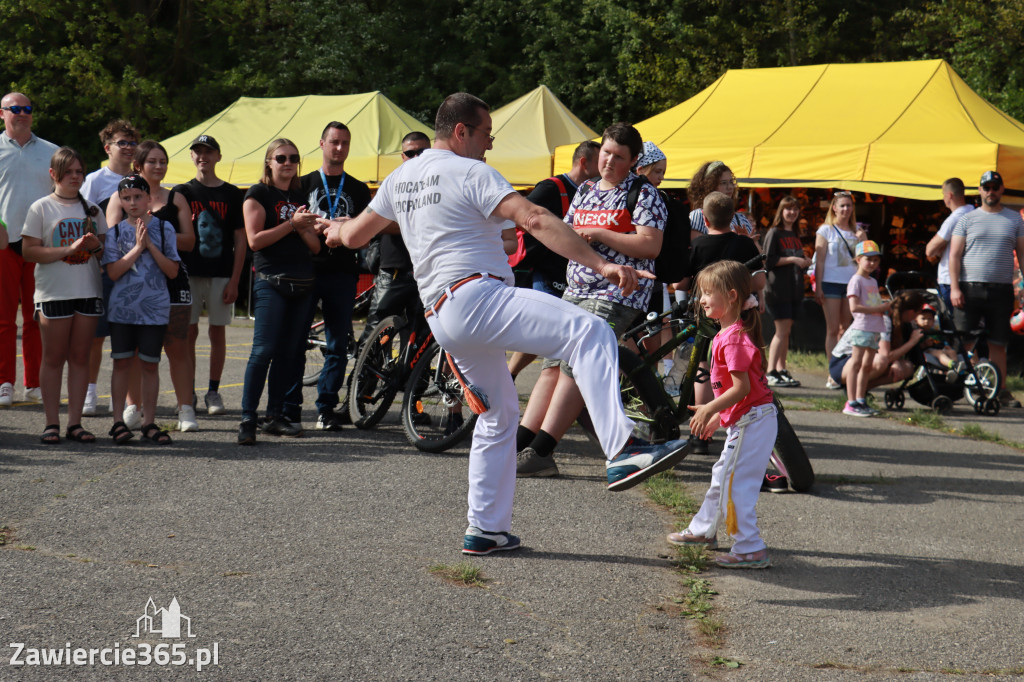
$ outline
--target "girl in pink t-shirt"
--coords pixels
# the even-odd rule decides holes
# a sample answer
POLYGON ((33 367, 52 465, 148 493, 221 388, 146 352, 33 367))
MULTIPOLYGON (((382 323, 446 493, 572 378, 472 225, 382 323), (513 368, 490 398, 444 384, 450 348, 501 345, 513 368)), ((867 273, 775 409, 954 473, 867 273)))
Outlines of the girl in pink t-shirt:
POLYGON ((711 379, 715 399, 703 406, 689 406, 695 412, 690 423, 691 434, 707 439, 720 425, 726 428, 726 440, 721 457, 713 467, 711 484, 700 509, 684 532, 669 534, 668 541, 674 544, 712 547, 715 543, 719 522, 724 516, 727 533, 735 539, 730 552, 715 558, 716 564, 724 568, 765 568, 771 565, 767 550, 758 530, 755 507, 777 434, 777 418, 772 393, 768 386, 764 368, 763 346, 757 302, 752 295, 751 275, 743 264, 732 261, 719 261, 702 270, 697 279, 701 305, 707 317, 720 321, 721 330, 714 338, 712 348, 711 379))

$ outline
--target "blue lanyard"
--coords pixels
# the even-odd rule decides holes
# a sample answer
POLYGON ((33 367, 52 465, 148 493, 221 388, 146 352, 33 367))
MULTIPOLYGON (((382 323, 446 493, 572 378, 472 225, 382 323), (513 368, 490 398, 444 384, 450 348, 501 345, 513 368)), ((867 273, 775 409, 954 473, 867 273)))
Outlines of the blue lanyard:
POLYGON ((339 182, 337 190, 333 199, 331 197, 326 176, 321 167, 319 171, 322 181, 328 203, 329 213, 328 219, 336 218, 336 212, 339 204, 346 173, 343 173, 339 182))

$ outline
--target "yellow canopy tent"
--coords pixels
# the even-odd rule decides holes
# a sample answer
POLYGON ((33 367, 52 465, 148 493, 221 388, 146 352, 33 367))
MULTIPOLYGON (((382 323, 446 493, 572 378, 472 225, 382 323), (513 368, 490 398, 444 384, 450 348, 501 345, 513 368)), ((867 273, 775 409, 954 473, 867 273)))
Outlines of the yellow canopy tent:
POLYGON ((552 175, 552 154, 557 145, 570 145, 569 158, 578 143, 593 137, 597 134, 570 112, 546 86, 542 85, 503 107, 491 112, 492 120, 493 149, 486 153, 486 162, 496 169, 514 186, 529 187, 552 175))
POLYGON ((279 98, 241 98, 219 113, 203 122, 162 142, 170 157, 165 185, 188 181, 196 175, 188 147, 198 134, 212 135, 220 144, 223 157, 217 168, 218 176, 227 181, 244 186, 259 182, 267 145, 276 138, 285 137, 295 142, 303 159, 302 172, 309 172, 320 167, 322 160, 319 144, 320 136, 327 123, 336 120, 346 124, 352 132, 351 150, 344 169, 354 177, 370 184, 378 183, 399 164, 401 139, 415 129, 433 137, 432 129, 405 112, 378 91, 360 94, 336 96, 303 96, 279 98))
MULTIPOLYGON (((664 187, 685 187, 694 171, 705 161, 719 159, 730 166, 744 187, 833 187, 914 199, 941 199, 941 182, 950 177, 961 177, 968 187, 975 186, 983 171, 997 168, 1009 189, 1024 190, 1024 126, 981 98, 942 60, 864 64, 832 64, 782 68, 730 70, 709 87, 688 100, 637 125, 644 139, 657 143, 669 159, 664 187)), ((561 147, 555 150, 555 172, 567 170, 572 149, 561 147)))

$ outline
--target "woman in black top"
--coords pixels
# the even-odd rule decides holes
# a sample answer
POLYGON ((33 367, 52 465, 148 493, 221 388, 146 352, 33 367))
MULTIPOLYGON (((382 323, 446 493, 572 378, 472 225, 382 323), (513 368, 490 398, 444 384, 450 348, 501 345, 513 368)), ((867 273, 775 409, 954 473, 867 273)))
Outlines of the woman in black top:
POLYGON ((266 383, 268 394, 264 432, 280 435, 301 436, 299 405, 285 405, 285 395, 293 384, 301 380, 309 305, 312 301, 313 268, 312 254, 319 252, 320 244, 315 227, 317 216, 307 211, 298 178, 300 157, 295 143, 283 138, 272 142, 266 152, 262 181, 248 189, 243 205, 243 216, 248 243, 254 254, 253 260, 256 276, 253 293, 255 322, 251 352, 245 373, 242 403, 242 419, 238 436, 239 445, 255 444, 258 406, 266 383))
MULTIPOLYGON (((188 333, 191 320, 191 294, 188 284, 187 271, 182 267, 177 278, 168 282, 171 304, 169 321, 164 337, 164 350, 168 359, 169 371, 176 398, 176 411, 179 420, 178 427, 181 431, 196 431, 198 427, 193 406, 194 380, 194 366, 188 342, 188 333)), ((131 168, 146 180, 150 188, 151 203, 150 214, 171 224, 176 232, 178 253, 193 251, 196 236, 191 228, 192 216, 187 200, 179 193, 161 186, 168 168, 168 155, 160 143, 152 139, 141 142, 136 149, 131 168)), ((141 377, 137 364, 133 364, 129 385, 129 394, 123 419, 132 429, 133 412, 137 412, 135 396, 140 395, 141 377)), ((107 205, 106 215, 110 229, 124 218, 119 197, 116 191, 107 205)))

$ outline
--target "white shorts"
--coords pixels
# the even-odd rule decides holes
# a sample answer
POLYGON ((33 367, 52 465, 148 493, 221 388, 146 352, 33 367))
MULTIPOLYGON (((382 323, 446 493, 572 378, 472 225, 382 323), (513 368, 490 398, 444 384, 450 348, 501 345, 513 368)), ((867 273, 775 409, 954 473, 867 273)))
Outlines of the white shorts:
POLYGON ((230 326, 233 314, 233 304, 224 304, 223 299, 223 292, 230 278, 226 277, 199 277, 191 276, 190 285, 192 297, 191 318, 191 324, 197 324, 205 307, 207 311, 210 326, 230 326))

